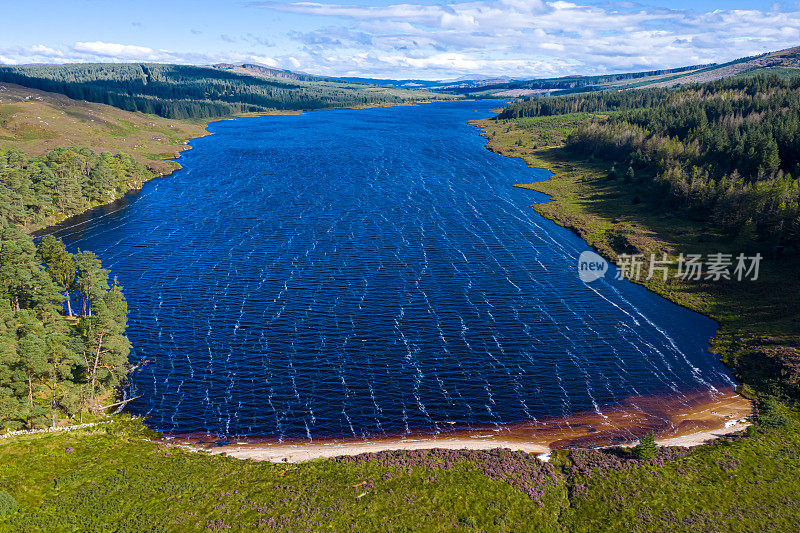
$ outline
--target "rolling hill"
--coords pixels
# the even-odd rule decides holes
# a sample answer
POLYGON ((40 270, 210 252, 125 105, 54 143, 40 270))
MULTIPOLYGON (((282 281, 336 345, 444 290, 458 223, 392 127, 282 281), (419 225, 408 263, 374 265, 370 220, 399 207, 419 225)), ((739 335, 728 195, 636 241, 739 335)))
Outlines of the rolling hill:
POLYGON ((255 113, 365 107, 444 99, 453 97, 434 93, 332 80, 250 65, 220 68, 179 65, 138 63, 114 64, 91 63, 87 64, 0 66, 0 81, 65 95, 75 99, 108 104, 127 111, 138 111, 168 118, 203 119, 255 113))
POLYGON ((58 147, 87 146, 99 152, 125 152, 158 174, 166 174, 181 166, 176 162, 163 160, 176 157, 179 152, 188 148, 186 139, 205 135, 205 123, 173 120, 151 115, 126 111, 104 104, 75 100, 61 94, 42 91, 0 81, 0 148, 18 148, 30 156, 38 156, 58 147))

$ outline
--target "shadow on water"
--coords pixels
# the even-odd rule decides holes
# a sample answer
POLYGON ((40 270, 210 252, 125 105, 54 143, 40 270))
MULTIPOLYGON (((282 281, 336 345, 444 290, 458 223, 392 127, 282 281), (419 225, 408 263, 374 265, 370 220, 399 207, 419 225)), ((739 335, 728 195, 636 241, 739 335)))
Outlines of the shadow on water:
POLYGON ((112 221, 122 216, 136 196, 140 194, 142 190, 134 190, 128 192, 122 197, 110 203, 95 207, 77 215, 72 216, 56 224, 32 233, 32 236, 37 240, 46 235, 53 235, 60 238, 66 234, 76 234, 78 238, 82 237, 84 232, 91 231, 92 223, 103 217, 104 218, 112 221))

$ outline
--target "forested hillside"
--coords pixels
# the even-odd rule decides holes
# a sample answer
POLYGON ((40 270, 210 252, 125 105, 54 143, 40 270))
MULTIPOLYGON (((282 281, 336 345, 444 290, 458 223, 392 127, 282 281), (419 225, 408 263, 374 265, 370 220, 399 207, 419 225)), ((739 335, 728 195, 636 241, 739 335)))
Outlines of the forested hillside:
POLYGON ((552 98, 540 98, 510 105, 499 118, 530 117, 582 112, 603 114, 573 131, 567 141, 567 149, 614 162, 608 178, 648 185, 648 193, 641 199, 672 209, 684 209, 691 218, 713 221, 731 235, 761 242, 775 252, 796 253, 800 247, 800 190, 797 178, 800 174, 800 78, 783 79, 775 76, 759 76, 750 78, 736 78, 672 90, 656 89, 552 98))
POLYGON ((170 118, 184 118, 201 119, 280 110, 308 110, 393 104, 447 97, 431 93, 325 80, 294 79, 248 75, 228 70, 191 65, 138 64, 91 64, 0 66, 0 81, 67 95, 71 98, 107 104, 129 111, 138 111, 170 118))
POLYGON ((153 174, 130 155, 105 152, 98 154, 87 148, 57 148, 41 156, 29 157, 18 149, 0 150, 0 225, 17 225, 28 230, 35 230, 65 217, 81 213, 92 207, 114 201, 130 190, 140 188, 142 183, 152 178, 153 174))
POLYGON ((98 154, 86 148, 67 149, 58 148, 42 156, 30 158, 18 150, 0 150, 0 309, 0 428, 19 428, 57 422, 88 410, 97 412, 101 402, 121 383, 127 371, 129 343, 124 336, 127 320, 127 308, 121 288, 115 282, 109 287, 108 274, 92 251, 69 253, 60 241, 50 236, 44 237, 37 247, 24 229, 38 228, 62 216, 80 213, 95 205, 111 201, 153 176, 146 168, 127 155, 98 154))

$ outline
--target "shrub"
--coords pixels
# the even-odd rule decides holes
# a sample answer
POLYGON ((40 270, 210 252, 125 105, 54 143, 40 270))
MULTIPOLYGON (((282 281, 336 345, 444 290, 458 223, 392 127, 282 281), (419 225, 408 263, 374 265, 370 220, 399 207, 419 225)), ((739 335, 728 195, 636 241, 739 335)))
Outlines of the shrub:
POLYGON ((653 432, 650 432, 641 438, 639 443, 633 449, 633 453, 636 458, 642 460, 649 460, 655 457, 657 451, 657 447, 655 441, 655 437, 653 432))
POLYGON ((783 405, 776 399, 772 397, 767 397, 759 403, 757 422, 760 427, 775 429, 784 427, 789 423, 789 419, 784 411, 783 405))
POLYGON ((472 528, 476 527, 477 524, 476 519, 470 516, 460 519, 461 524, 462 524, 467 527, 472 528))
POLYGON ((15 498, 10 494, 4 490, 0 490, 0 518, 10 515, 14 513, 19 509, 19 505, 15 498))

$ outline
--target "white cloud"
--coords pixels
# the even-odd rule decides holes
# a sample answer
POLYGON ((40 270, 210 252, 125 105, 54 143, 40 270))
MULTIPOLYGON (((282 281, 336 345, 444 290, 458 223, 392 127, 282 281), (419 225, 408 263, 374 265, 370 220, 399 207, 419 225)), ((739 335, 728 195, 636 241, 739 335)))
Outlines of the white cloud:
MULTIPOLYGON (((0 49, 0 61, 7 63, 90 61, 145 61, 198 64, 221 62, 250 62, 328 75, 354 75, 384 77, 451 78, 466 74, 507 75, 519 77, 536 77, 644 70, 723 61, 800 44, 800 6, 788 11, 778 6, 767 10, 741 10, 719 9, 706 12, 645 7, 638 3, 609 0, 603 4, 583 5, 576 1, 510 0, 472 0, 460 3, 428 5, 410 3, 371 6, 310 2, 281 2, 254 4, 265 9, 302 15, 304 27, 320 28, 306 32, 302 26, 287 27, 289 43, 282 42, 280 54, 267 57, 258 52, 228 52, 202 53, 160 49, 135 43, 115 43, 85 40, 66 47, 43 45, 0 49)), ((228 36, 230 47, 271 46, 271 42, 250 35, 228 36)))
POLYGON ((52 57, 63 57, 64 53, 60 50, 58 50, 39 44, 30 47, 30 52, 34 54, 43 56, 52 57))
POLYGON ((323 29, 294 35, 304 45, 307 61, 302 63, 305 70, 321 70, 326 74, 363 69, 362 74, 401 76, 394 71, 401 56, 413 71, 402 76, 445 77, 455 74, 475 73, 529 76, 651 69, 722 61, 800 44, 800 11, 717 10, 705 13, 687 10, 651 9, 627 3, 588 6, 566 1, 546 2, 538 0, 479 0, 470 2, 435 5, 398 4, 382 6, 366 6, 309 2, 280 2, 259 4, 261 8, 326 18, 332 25, 323 29), (355 58, 356 53, 382 52, 368 56, 370 62, 355 58), (341 58, 338 64, 331 59, 332 52, 341 58))
POLYGON ((93 55, 120 59, 151 60, 157 59, 160 55, 155 51, 149 47, 94 41, 96 42, 76 42, 72 48, 74 51, 93 55))

